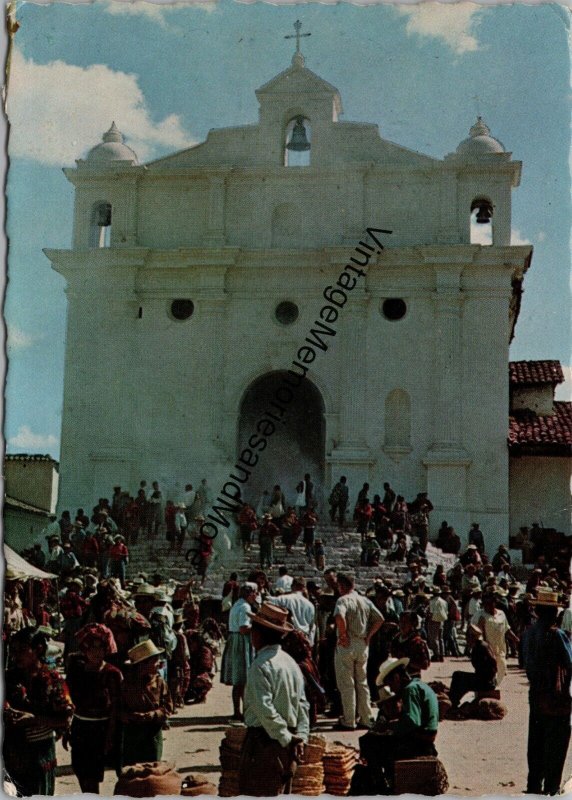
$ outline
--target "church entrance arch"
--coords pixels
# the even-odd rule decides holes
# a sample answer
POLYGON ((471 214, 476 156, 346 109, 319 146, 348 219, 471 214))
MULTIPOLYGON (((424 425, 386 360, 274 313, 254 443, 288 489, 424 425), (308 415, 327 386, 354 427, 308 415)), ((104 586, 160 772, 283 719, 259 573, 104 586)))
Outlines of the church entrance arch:
MULTIPOLYGON (((264 490, 271 492, 275 484, 280 484, 288 505, 295 505, 296 486, 306 473, 310 473, 319 507, 323 504, 323 493, 325 469, 325 406, 321 393, 310 380, 305 379, 292 392, 292 400, 285 406, 284 423, 276 423, 276 431, 268 437, 266 450, 259 453, 259 462, 253 467, 247 484, 244 488, 243 497, 257 508, 264 490)), ((243 395, 239 412, 238 439, 238 453, 248 445, 248 440, 256 433, 259 420, 266 417, 265 410, 280 416, 280 412, 272 406, 272 401, 280 404, 275 395, 289 373, 275 370, 254 380, 243 395)))

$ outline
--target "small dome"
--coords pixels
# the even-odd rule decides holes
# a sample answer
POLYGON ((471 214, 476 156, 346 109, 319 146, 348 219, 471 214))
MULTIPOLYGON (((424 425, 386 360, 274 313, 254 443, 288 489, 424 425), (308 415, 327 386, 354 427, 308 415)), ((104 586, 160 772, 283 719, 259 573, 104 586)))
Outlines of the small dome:
POLYGON ((463 140, 456 149, 457 154, 471 156, 486 155, 505 152, 505 148, 501 142, 490 135, 490 130, 479 115, 475 124, 471 127, 469 137, 463 140))
POLYGON ((117 127, 114 121, 109 130, 103 134, 102 142, 91 149, 88 154, 87 161, 103 163, 119 161, 128 162, 138 164, 138 159, 136 153, 124 143, 124 137, 117 127))

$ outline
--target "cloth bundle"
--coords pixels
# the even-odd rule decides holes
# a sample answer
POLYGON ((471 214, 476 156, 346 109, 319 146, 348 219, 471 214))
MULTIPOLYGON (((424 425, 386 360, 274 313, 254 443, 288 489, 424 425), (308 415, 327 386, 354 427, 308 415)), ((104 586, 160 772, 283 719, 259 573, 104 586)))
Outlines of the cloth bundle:
POLYGON ((221 742, 219 750, 220 755, 221 773, 218 789, 218 795, 221 797, 232 797, 240 795, 239 786, 239 771, 242 749, 247 730, 245 727, 231 727, 226 730, 224 739, 221 742))
POLYGON ((334 743, 326 748, 323 756, 324 774, 324 781, 327 793, 332 795, 341 796, 347 795, 350 787, 355 767, 359 760, 359 752, 355 748, 338 743, 334 743))
POLYGON ((137 798, 152 797, 159 795, 179 795, 181 791, 181 778, 174 768, 174 764, 166 762, 145 762, 126 767, 122 771, 114 788, 114 795, 118 795, 137 798))
POLYGON ((217 796, 217 789, 215 785, 207 781, 199 775, 189 774, 184 779, 181 788, 181 795, 186 796, 198 796, 202 795, 213 796, 217 796))

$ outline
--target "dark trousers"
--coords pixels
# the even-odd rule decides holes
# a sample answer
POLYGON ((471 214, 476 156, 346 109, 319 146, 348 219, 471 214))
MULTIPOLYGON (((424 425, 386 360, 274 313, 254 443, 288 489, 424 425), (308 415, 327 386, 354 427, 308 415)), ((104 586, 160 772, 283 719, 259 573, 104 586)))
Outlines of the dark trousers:
POLYGON ((477 691, 478 687, 475 673, 459 671, 455 671, 452 676, 451 684, 449 694, 449 698, 454 708, 458 707, 465 694, 472 691, 477 691))
POLYGON ((457 657, 461 655, 458 645, 455 622, 452 620, 448 620, 444 622, 443 636, 445 655, 449 655, 457 657))
POLYGON ((334 522, 337 515, 340 527, 344 525, 347 506, 347 502, 341 502, 331 506, 330 511, 330 517, 332 522, 334 522))
POLYGON ((248 728, 244 742, 239 770, 239 790, 241 795, 261 797, 272 797, 290 793, 292 780, 296 767, 296 763, 293 758, 293 751, 291 747, 283 747, 275 740, 271 738, 263 728, 248 728))
POLYGON ((380 778, 376 783, 382 784, 385 782, 390 789, 393 785, 394 779, 394 765, 396 760, 412 759, 424 756, 437 756, 437 751, 433 742, 424 740, 416 736, 400 737, 369 732, 359 738, 359 747, 361 756, 375 772, 381 773, 380 778))
POLYGON ((571 733, 570 716, 554 716, 540 713, 535 703, 531 699, 530 704, 527 754, 528 766, 528 778, 526 792, 532 794, 556 795, 559 791, 571 733))

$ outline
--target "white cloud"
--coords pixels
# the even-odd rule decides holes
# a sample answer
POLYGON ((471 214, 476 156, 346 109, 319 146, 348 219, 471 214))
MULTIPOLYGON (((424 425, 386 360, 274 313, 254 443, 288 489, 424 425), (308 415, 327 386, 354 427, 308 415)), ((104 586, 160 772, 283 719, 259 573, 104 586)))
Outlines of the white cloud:
POLYGON ((152 120, 136 75, 114 71, 104 64, 95 64, 83 69, 58 60, 41 66, 26 59, 16 47, 13 52, 8 97, 8 114, 11 127, 9 145, 10 155, 34 160, 51 165, 66 165, 85 155, 88 149, 99 142, 103 133, 114 120, 126 137, 126 143, 136 151, 141 162, 158 154, 156 148, 165 147, 175 150, 189 146, 194 143, 182 126, 179 116, 172 114, 158 122, 152 120))
POLYGON ((518 229, 511 229, 511 246, 527 245, 531 244, 530 240, 524 237, 518 229))
POLYGON ((58 438, 52 434, 47 435, 34 433, 28 425, 23 425, 18 428, 17 435, 8 439, 8 445, 15 448, 27 450, 32 450, 39 451, 54 448, 58 445, 58 438))
POLYGON ((475 4, 467 2, 444 3, 424 2, 417 5, 407 5, 397 4, 393 7, 400 13, 409 16, 406 27, 407 34, 439 39, 458 54, 479 50, 480 45, 474 34, 479 22, 483 9, 475 4))
POLYGON ((17 326, 7 325, 7 351, 22 350, 31 347, 38 338, 27 333, 17 326))
MULTIPOLYGON (((472 220, 471 225, 471 244, 490 245, 492 244, 491 238, 492 234, 492 229, 490 224, 488 225, 479 224, 472 220)), ((525 238, 518 229, 511 229, 511 246, 527 245, 532 243, 529 240, 525 238)))
POLYGON ((544 242, 546 239, 546 233, 543 231, 539 231, 536 237, 536 240, 539 242, 544 242))
POLYGON ((214 10, 217 5, 217 0, 190 0, 187 2, 153 2, 150 0, 108 0, 104 5, 104 10, 113 15, 139 15, 147 17, 152 21, 156 22, 162 27, 168 27, 165 12, 191 6, 209 12, 214 10))

